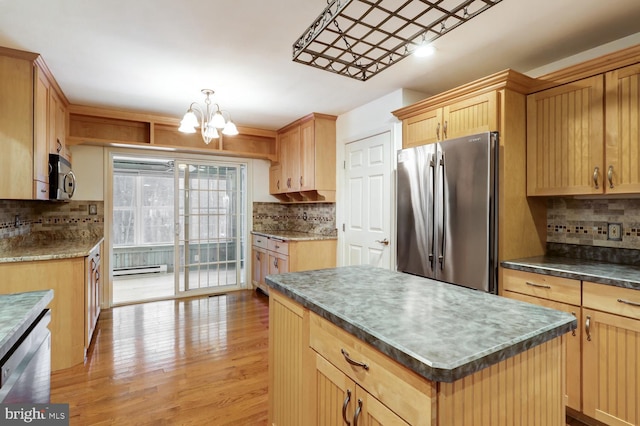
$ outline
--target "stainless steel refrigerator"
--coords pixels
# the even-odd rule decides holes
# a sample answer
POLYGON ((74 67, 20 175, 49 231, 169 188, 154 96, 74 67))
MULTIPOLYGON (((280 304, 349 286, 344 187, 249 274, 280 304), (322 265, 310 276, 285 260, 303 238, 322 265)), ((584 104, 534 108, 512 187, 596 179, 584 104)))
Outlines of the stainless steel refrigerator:
POLYGON ((496 293, 497 271, 497 180, 498 132, 487 132, 479 134, 406 149, 398 151, 397 168, 397 270, 492 293, 496 293))

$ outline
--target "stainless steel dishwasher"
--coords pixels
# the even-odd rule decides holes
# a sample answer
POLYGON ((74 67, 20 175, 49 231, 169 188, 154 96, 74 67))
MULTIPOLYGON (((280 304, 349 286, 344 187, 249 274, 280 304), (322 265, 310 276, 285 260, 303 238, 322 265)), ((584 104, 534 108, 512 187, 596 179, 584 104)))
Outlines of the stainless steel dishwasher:
POLYGON ((9 351, 0 361, 0 403, 4 404, 17 403, 50 403, 51 346, 50 333, 48 327, 51 317, 50 309, 45 309, 36 319, 9 351))

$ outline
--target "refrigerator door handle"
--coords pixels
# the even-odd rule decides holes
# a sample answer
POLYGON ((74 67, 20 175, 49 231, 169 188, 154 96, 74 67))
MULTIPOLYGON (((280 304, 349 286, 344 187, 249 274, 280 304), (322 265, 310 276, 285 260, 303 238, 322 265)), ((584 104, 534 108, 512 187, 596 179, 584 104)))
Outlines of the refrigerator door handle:
MULTIPOLYGON (((436 225, 435 219, 436 207, 436 203, 434 197, 430 197, 431 203, 430 210, 431 218, 430 222, 431 228, 431 237, 428 244, 430 244, 428 258, 431 265, 432 270, 435 269, 435 262, 434 251, 435 247, 436 225)), ((431 182, 431 194, 435 194, 436 185, 435 178, 435 174, 436 162, 435 155, 430 155, 429 165, 429 169, 431 182)))
POLYGON ((446 198, 447 198, 445 177, 446 175, 445 156, 443 152, 441 157, 439 163, 441 170, 441 174, 442 178, 440 179, 441 187, 441 192, 443 201, 442 204, 442 221, 441 219, 442 236, 440 240, 440 252, 438 258, 440 265, 440 270, 444 269, 445 257, 446 241, 447 209, 447 204, 446 198))

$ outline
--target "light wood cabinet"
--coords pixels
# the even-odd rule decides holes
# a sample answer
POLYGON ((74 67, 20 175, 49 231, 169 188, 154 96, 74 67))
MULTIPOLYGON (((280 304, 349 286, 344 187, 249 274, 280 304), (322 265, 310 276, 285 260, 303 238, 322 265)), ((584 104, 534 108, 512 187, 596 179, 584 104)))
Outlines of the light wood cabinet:
POLYGON ((64 103, 56 92, 51 90, 49 100, 49 152, 52 153, 61 155, 69 160, 71 155, 66 144, 66 108, 64 103))
POLYGON ((449 103, 441 107, 426 110, 416 115, 403 120, 403 148, 417 146, 477 133, 497 130, 499 113, 497 101, 497 93, 493 91, 449 103))
POLYGON ((533 273, 503 269, 503 296, 572 313, 578 318, 578 328, 568 338, 566 351, 567 379, 567 406, 605 424, 612 425, 640 425, 640 389, 637 385, 640 381, 640 291, 584 281, 579 281, 533 273), (580 296, 578 304, 561 303, 575 301, 576 290, 580 296))
POLYGON ((640 339, 640 291, 602 285, 584 281, 583 286, 583 323, 585 329, 583 335, 583 348, 584 414, 610 425, 640 425, 640 339))
POLYGON ((513 270, 503 269, 502 274, 503 296, 530 303, 566 312, 576 316, 579 327, 568 335, 566 349, 566 406, 577 411, 582 410, 581 351, 581 285, 580 281, 564 278, 513 270))
POLYGON ((315 425, 330 426, 347 424, 351 423, 365 426, 384 425, 409 425, 404 420, 358 385, 346 375, 318 354, 315 354, 315 378, 316 382, 315 405, 315 425))
POLYGON ((335 201, 336 177, 336 132, 335 123, 336 117, 314 113, 300 119, 279 130, 277 135, 279 149, 278 158, 280 169, 270 168, 270 193, 285 202, 308 201, 335 201))
POLYGON ((266 293, 270 293, 264 279, 266 275, 335 267, 336 261, 337 240, 291 240, 285 241, 281 239, 265 237, 260 235, 253 235, 252 244, 252 281, 254 286, 262 289, 266 293))
POLYGON ((605 98, 606 126, 605 133, 606 171, 603 170, 607 177, 604 191, 609 194, 617 194, 640 193, 640 64, 637 64, 605 73, 605 85, 606 91, 605 98), (611 171, 611 178, 609 181, 609 171, 611 171))
POLYGON ((66 121, 66 101, 45 63, 39 55, 0 47, 0 87, 3 95, 0 101, 0 141, 5 152, 0 161, 0 174, 3 183, 0 187, 0 199, 49 199, 49 164, 50 140, 55 134, 60 134, 60 140, 64 141, 64 125, 66 121), (55 109, 51 109, 52 99, 55 99, 55 109))
POLYGON ((49 327, 51 331, 51 367, 53 371, 68 368, 83 362, 85 353, 85 258, 77 258, 40 261, 0 263, 0 293, 4 294, 31 291, 53 289, 54 297, 49 306, 51 310, 52 319, 49 327))
POLYGON ((304 376, 306 363, 305 358, 308 354, 308 318, 309 312, 296 303, 272 291, 269 298, 269 424, 276 426, 297 426, 307 424, 308 400, 305 393, 304 376))
POLYGON ((594 194, 602 193, 604 185, 603 178, 605 172, 603 166, 604 149, 603 144, 604 118, 603 111, 604 79, 602 75, 588 78, 572 83, 533 94, 527 97, 527 142, 528 146, 527 173, 527 194, 531 196, 536 195, 561 195, 594 194))
POLYGON ((101 256, 103 242, 94 248, 85 259, 85 284, 86 282, 85 291, 86 298, 85 309, 85 320, 86 324, 85 331, 85 355, 91 343, 101 310, 100 306, 101 282, 102 267, 101 256))
POLYGON ((637 124, 640 119, 638 88, 640 80, 640 64, 629 66, 542 91, 529 95, 527 100, 528 128, 527 193, 532 196, 543 195, 633 194, 640 192, 640 131, 637 124))

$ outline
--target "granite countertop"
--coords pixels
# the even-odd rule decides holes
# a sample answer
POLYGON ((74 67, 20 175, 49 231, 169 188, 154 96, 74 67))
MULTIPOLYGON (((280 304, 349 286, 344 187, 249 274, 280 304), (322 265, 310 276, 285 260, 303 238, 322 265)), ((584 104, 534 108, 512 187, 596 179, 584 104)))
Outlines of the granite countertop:
POLYGON ((53 290, 48 290, 44 291, 39 291, 0 295, 0 359, 2 359, 45 308, 53 298, 53 290))
POLYGON ((315 234, 302 232, 288 231, 251 231, 252 234, 272 238, 288 241, 302 241, 325 240, 335 240, 338 238, 335 235, 331 236, 319 234, 315 234))
POLYGON ((505 261, 500 264, 505 268, 561 277, 579 280, 589 281, 602 284, 633 289, 640 290, 640 266, 610 263, 592 260, 579 259, 566 257, 540 256, 534 257, 505 261))
POLYGON ((268 285, 387 355, 425 378, 435 381, 452 382, 554 338, 576 328, 577 320, 570 314, 486 293, 411 275, 368 266, 350 266, 328 269, 266 276, 268 285))
POLYGON ((32 241, 11 247, 0 251, 0 263, 47 260, 71 258, 88 256, 91 250, 103 240, 103 236, 94 238, 74 239, 51 239, 44 241, 32 241))

